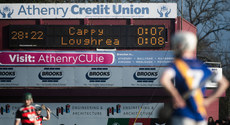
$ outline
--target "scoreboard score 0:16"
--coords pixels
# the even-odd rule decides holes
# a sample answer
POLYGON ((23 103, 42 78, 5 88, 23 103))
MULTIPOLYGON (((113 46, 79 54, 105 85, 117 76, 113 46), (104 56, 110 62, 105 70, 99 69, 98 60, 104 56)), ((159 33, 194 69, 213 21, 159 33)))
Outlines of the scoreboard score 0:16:
POLYGON ((126 49, 137 48, 146 48, 150 49, 159 48, 163 48, 167 39, 167 33, 164 25, 82 25, 84 26, 78 25, 9 25, 9 47, 12 48, 34 48, 32 47, 39 48, 122 48, 126 49))

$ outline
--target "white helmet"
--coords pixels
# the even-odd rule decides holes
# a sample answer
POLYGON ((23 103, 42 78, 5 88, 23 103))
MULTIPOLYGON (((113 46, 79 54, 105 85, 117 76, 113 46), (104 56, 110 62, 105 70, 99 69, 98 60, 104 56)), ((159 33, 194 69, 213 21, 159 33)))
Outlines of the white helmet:
POLYGON ((197 38, 195 34, 191 32, 185 31, 181 31, 176 33, 175 34, 172 38, 172 42, 171 40, 173 46, 172 46, 175 52, 175 54, 177 57, 179 53, 180 56, 184 51, 192 51, 196 50, 197 42, 197 38))

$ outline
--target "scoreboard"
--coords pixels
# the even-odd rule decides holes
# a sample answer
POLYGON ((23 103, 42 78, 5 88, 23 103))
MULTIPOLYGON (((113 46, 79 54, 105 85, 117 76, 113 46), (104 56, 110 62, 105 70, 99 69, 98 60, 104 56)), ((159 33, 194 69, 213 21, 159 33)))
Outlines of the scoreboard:
POLYGON ((164 48, 167 41, 167 30, 164 25, 8 25, 9 37, 9 47, 12 48, 80 48, 87 48, 91 49, 98 48, 111 48, 132 49, 134 48, 139 49, 155 49, 164 48))

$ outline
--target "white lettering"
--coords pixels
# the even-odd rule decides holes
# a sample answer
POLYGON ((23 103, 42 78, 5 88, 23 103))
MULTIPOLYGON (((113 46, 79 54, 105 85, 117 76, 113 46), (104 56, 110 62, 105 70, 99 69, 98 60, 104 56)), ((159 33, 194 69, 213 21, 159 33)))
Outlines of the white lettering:
POLYGON ((74 58, 73 56, 74 63, 72 64, 76 64, 76 63, 78 59, 78 57, 74 58))
POLYGON ((104 62, 104 57, 103 56, 99 56, 98 61, 100 62, 104 62))
POLYGON ((34 58, 36 57, 29 55, 26 54, 24 55, 19 56, 21 55, 17 54, 15 55, 11 56, 13 55, 9 55, 10 61, 12 62, 16 62, 14 61, 19 62, 35 62, 34 58))
MULTIPOLYGON (((74 56, 57 56, 50 54, 46 54, 48 55, 40 55, 39 60, 38 58, 38 63, 49 63, 51 64, 56 63, 54 64, 61 63, 77 64, 86 63, 103 63, 105 61, 104 56, 101 56, 97 54, 81 54, 74 56)), ((34 62, 33 58, 35 58, 35 57, 28 55, 19 57, 16 55, 10 55, 10 59, 12 62, 16 60, 19 60, 21 62, 29 61, 30 63, 30 61, 34 62)))
POLYGON ((13 55, 13 58, 12 55, 9 55, 11 63, 12 62, 14 62, 16 58, 16 55, 13 55))
POLYGON ((44 57, 43 56, 42 54, 39 58, 38 62, 46 62, 44 57))
POLYGON ((81 57, 86 57, 84 56, 86 55, 80 55, 79 58, 80 63, 81 62, 85 62, 85 59, 84 61, 85 58, 82 60, 81 61, 81 57))

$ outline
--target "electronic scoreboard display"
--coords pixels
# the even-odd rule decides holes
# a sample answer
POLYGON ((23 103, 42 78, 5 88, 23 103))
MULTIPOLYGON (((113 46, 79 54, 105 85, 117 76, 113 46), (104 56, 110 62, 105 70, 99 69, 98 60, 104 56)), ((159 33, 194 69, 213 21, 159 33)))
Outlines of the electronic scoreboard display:
POLYGON ((167 31, 164 25, 9 25, 9 47, 12 48, 80 48, 91 48, 89 49, 98 48, 122 48, 126 49, 137 48, 148 48, 146 49, 165 48, 165 43, 167 40, 167 31))

